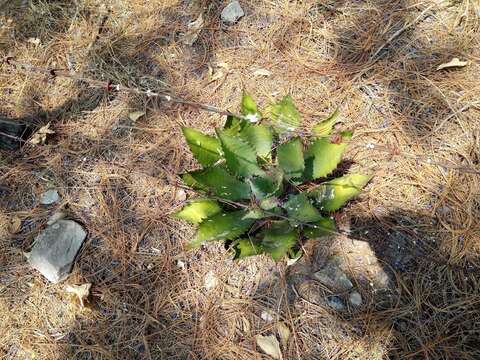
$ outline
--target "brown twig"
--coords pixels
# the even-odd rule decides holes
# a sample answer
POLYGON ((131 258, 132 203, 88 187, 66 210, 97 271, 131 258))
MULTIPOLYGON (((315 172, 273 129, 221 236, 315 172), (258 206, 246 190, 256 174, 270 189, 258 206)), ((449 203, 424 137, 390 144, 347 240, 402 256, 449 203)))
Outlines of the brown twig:
POLYGON ((5 133, 0 131, 0 136, 3 136, 14 140, 20 142, 26 142, 26 141, 19 137, 5 133))
POLYGON ((248 118, 241 114, 217 108, 211 105, 200 103, 182 98, 163 90, 153 91, 150 89, 145 90, 138 88, 128 87, 118 83, 117 85, 110 81, 106 81, 98 80, 86 77, 79 73, 61 69, 51 69, 33 66, 34 65, 19 62, 8 56, 4 61, 7 64, 26 71, 36 73, 48 75, 54 77, 61 77, 70 78, 77 81, 82 82, 96 88, 102 88, 110 92, 125 92, 145 96, 151 98, 159 98, 165 101, 184 105, 200 109, 206 111, 226 116, 233 116, 248 121, 248 118))
MULTIPOLYGON (((54 77, 64 77, 85 83, 91 86, 105 89, 106 91, 125 92, 143 96, 159 98, 165 101, 184 105, 210 112, 226 116, 231 116, 248 121, 251 120, 241 114, 218 108, 214 106, 185 99, 162 90, 157 91, 153 91, 149 89, 145 90, 138 88, 127 87, 121 84, 115 84, 110 81, 106 81, 98 80, 86 77, 81 74, 71 71, 59 69, 51 69, 33 66, 34 65, 18 62, 11 57, 7 57, 4 61, 5 63, 26 71, 48 75, 54 77)), ((457 165, 452 165, 435 161, 427 156, 419 156, 406 154, 398 152, 392 153, 392 149, 384 146, 379 145, 369 144, 367 148, 373 149, 391 154, 391 155, 400 156, 414 160, 422 163, 439 166, 445 169, 449 169, 474 174, 480 174, 479 169, 457 165)), ((292 132, 293 134, 302 138, 315 136, 310 132, 306 131, 292 132)), ((409 25, 410 26, 420 19, 420 15, 416 20, 409 25)), ((422 11, 422 16, 430 7, 422 11)))

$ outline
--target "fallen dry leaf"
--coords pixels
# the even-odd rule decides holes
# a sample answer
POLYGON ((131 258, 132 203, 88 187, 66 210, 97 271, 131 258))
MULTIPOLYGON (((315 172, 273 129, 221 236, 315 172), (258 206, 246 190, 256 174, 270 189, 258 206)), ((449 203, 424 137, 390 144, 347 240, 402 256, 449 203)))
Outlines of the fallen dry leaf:
POLYGON ((280 339, 282 345, 284 349, 287 347, 288 342, 290 335, 290 330, 287 325, 283 322, 278 322, 277 325, 277 329, 280 339))
POLYGON ((263 352, 272 357, 273 359, 280 360, 282 359, 282 354, 280 348, 279 342, 278 341, 274 335, 265 336, 261 335, 256 335, 255 339, 257 344, 263 352))
POLYGON ((265 76, 267 77, 272 75, 272 74, 269 70, 265 69, 258 69, 253 72, 253 75, 258 76, 265 76))
POLYGON ((219 62, 213 67, 209 66, 209 78, 210 82, 212 82, 220 79, 224 77, 229 71, 229 66, 227 63, 223 62, 219 62))
POLYGON ((34 134, 33 135, 29 141, 29 143, 36 145, 43 144, 44 144, 47 138, 47 135, 56 133, 52 130, 50 128, 50 123, 48 123, 42 127, 34 134))
POLYGON ((190 46, 194 44, 198 38, 199 35, 202 29, 203 29, 204 23, 203 15, 201 13, 198 18, 194 21, 188 24, 188 28, 187 32, 183 35, 182 42, 185 44, 190 46))
POLYGON ((75 294, 78 298, 82 307, 84 307, 84 303, 87 299, 90 294, 90 290, 92 285, 91 283, 84 283, 86 284, 78 285, 67 285, 65 288, 66 292, 75 294))
POLYGON ((8 226, 8 232, 11 234, 15 234, 19 232, 21 228, 21 220, 18 216, 14 216, 14 217, 10 219, 8 226))
POLYGON ((468 61, 462 61, 458 58, 454 57, 451 61, 442 64, 437 67, 437 70, 440 70, 453 67, 463 67, 467 65, 468 63, 468 61))
POLYGON ((135 111, 130 113, 129 112, 128 118, 133 122, 135 122, 140 118, 145 115, 145 112, 143 111, 135 111))

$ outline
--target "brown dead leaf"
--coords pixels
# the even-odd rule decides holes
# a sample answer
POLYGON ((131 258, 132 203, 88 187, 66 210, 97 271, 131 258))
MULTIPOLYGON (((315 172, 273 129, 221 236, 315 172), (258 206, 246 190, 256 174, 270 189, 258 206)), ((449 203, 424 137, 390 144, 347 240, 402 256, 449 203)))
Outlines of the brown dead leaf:
POLYGON ((140 118, 145 115, 145 112, 143 111, 135 111, 130 113, 129 112, 128 118, 133 122, 135 122, 140 118))
POLYGON ((284 349, 287 347, 288 342, 290 335, 290 330, 287 325, 283 322, 278 322, 277 325, 277 329, 280 339, 282 345, 284 349))
POLYGON ((448 68, 457 67, 463 67, 467 65, 468 65, 468 61, 462 61, 458 58, 454 57, 451 61, 442 64, 437 67, 437 70, 440 70, 448 68))
POLYGON ((34 134, 33 135, 29 141, 29 143, 36 145, 39 145, 44 144, 49 134, 53 134, 56 132, 50 129, 50 123, 48 123, 42 127, 34 134))
POLYGON ((227 75, 229 71, 229 66, 227 63, 223 62, 219 62, 213 67, 209 66, 209 81, 212 82, 221 79, 227 75))
POLYGON ((90 290, 92 285, 91 283, 84 283, 86 284, 78 285, 67 285, 65 288, 66 292, 75 294, 78 298, 82 307, 84 307, 84 303, 87 299, 90 294, 90 290))
POLYGON ((256 335, 255 339, 257 344, 263 352, 270 356, 274 359, 278 360, 282 360, 283 359, 282 354, 280 349, 280 345, 277 339, 274 335, 265 336, 261 335, 256 335))
POLYGON ((19 232, 21 228, 21 220, 19 217, 15 216, 11 218, 8 225, 8 232, 11 234, 15 234, 19 232))

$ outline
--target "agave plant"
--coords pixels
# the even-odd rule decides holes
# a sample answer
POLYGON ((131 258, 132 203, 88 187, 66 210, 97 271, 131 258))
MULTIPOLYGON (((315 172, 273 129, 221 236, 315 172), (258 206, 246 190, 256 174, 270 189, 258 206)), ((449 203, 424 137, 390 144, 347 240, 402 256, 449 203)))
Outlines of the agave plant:
POLYGON ((196 234, 189 244, 192 248, 206 242, 220 240, 235 251, 235 259, 265 253, 278 261, 285 256, 296 257, 301 243, 307 239, 316 239, 336 232, 332 214, 357 195, 370 179, 370 175, 350 174, 335 178, 329 178, 340 162, 352 132, 333 133, 338 113, 334 113, 313 127, 307 141, 296 135, 300 122, 300 115, 289 95, 269 107, 267 117, 263 116, 251 96, 245 92, 242 97, 241 110, 242 118, 229 116, 223 129, 216 129, 216 136, 211 136, 191 128, 183 128, 183 133, 191 151, 203 168, 181 174, 184 183, 203 196, 193 200, 174 215, 199 226, 196 234))

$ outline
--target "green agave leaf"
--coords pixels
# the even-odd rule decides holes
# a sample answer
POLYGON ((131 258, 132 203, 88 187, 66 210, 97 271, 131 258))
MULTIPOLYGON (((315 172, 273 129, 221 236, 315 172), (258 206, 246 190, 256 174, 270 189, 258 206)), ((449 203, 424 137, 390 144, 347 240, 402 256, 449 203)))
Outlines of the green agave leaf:
POLYGON ((312 134, 317 137, 322 137, 329 136, 331 133, 336 122, 339 112, 338 108, 336 110, 325 119, 316 125, 312 128, 312 134))
POLYGON ((242 176, 260 175, 263 173, 258 165, 255 151, 253 149, 245 140, 237 136, 231 136, 223 132, 217 132, 221 142, 227 165, 231 172, 237 175, 242 176))
POLYGON ((222 166, 217 166, 206 169, 195 171, 184 174, 182 177, 186 184, 195 188, 199 188, 202 190, 211 190, 216 195, 225 199, 234 200, 249 199, 251 193, 248 185, 240 181, 229 173, 222 166))
POLYGON ((286 95, 282 100, 277 103, 270 106, 269 117, 276 125, 276 129, 281 133, 289 131, 293 131, 299 126, 300 120, 300 114, 296 108, 291 97, 286 95))
POLYGON ((246 140, 251 146, 253 146, 258 156, 262 158, 268 158, 270 157, 273 141, 273 137, 272 130, 270 126, 262 125, 251 125, 249 126, 245 126, 241 132, 240 131, 240 136, 246 140))
POLYGON ((257 122, 262 119, 262 115, 258 109, 257 105, 249 93, 245 92, 243 92, 242 98, 241 109, 241 113, 248 118, 250 122, 254 123, 257 122))
POLYGON ((323 236, 332 235, 336 230, 335 222, 332 218, 328 217, 323 217, 318 221, 311 224, 313 226, 304 226, 304 233, 307 238, 313 239, 318 238, 323 236))
POLYGON ((341 208, 347 202, 360 194, 361 190, 370 180, 372 176, 370 175, 354 174, 349 174, 324 183, 308 193, 308 196, 313 198, 320 208, 321 210, 328 211, 335 211, 341 208))
POLYGON ((283 174, 279 171, 275 171, 275 169, 268 172, 261 176, 253 177, 247 180, 250 184, 251 189, 256 198, 260 200, 268 198, 273 196, 280 195, 283 189, 283 174))
POLYGON ((241 120, 231 115, 228 115, 225 123, 223 129, 225 130, 230 128, 236 124, 241 120))
POLYGON ((264 211, 261 209, 257 208, 253 208, 253 209, 248 210, 244 216, 243 219, 252 219, 256 220, 265 217, 264 211))
POLYGON ((245 211, 241 210, 236 212, 221 213, 217 214, 210 218, 205 220, 200 224, 196 235, 189 244, 190 247, 197 247, 202 243, 206 241, 225 240, 233 240, 248 230, 253 223, 255 219, 244 219, 245 211))
POLYGON ((184 127, 183 126, 182 130, 188 144, 192 152, 195 157, 203 166, 207 166, 212 165, 220 159, 222 155, 221 145, 218 139, 208 135, 206 135, 192 128, 184 127))
POLYGON ((208 187, 197 182, 191 174, 187 172, 180 175, 183 181, 186 185, 195 189, 204 190, 208 190, 208 187))
POLYGON ((303 152, 303 146, 302 142, 300 138, 295 138, 280 145, 277 150, 277 160, 280 168, 284 171, 286 179, 297 178, 301 177, 305 166, 303 152))
POLYGON ((195 224, 201 222, 205 219, 219 213, 221 209, 219 205, 216 201, 207 199, 200 199, 196 200, 193 200, 179 211, 174 214, 175 217, 188 221, 195 224))
POLYGON ((241 114, 248 118, 251 121, 247 121, 243 119, 240 119, 231 115, 227 116, 227 119, 224 128, 224 132, 228 135, 233 136, 239 134, 242 130, 247 128, 253 123, 259 121, 263 117, 252 97, 248 93, 244 92, 242 96, 241 110, 241 114))
POLYGON ((318 221, 322 219, 320 212, 310 203, 310 201, 306 195, 302 193, 297 195, 290 195, 288 200, 283 207, 287 212, 290 218, 305 223, 318 221))
POLYGON ((264 210, 268 210, 268 211, 272 212, 273 209, 277 208, 280 202, 278 198, 276 197, 269 197, 271 198, 266 198, 261 200, 259 203, 260 208, 264 210))
POLYGON ((255 242, 254 242, 250 239, 241 239, 237 240, 234 246, 235 254, 234 259, 235 259, 246 258, 244 257, 259 255, 263 253, 262 245, 255 242))
POLYGON ((228 135, 233 136, 238 135, 241 131, 243 129, 246 127, 250 126, 250 123, 242 119, 232 116, 229 115, 225 124, 223 131, 224 132, 228 135))
POLYGON ((293 264, 300 259, 303 254, 303 251, 301 247, 295 248, 297 247, 293 247, 288 253, 289 261, 287 262, 287 266, 290 266, 290 264, 294 265, 293 264))
POLYGON ((273 259, 277 261, 286 255, 289 251, 297 242, 298 238, 298 234, 296 230, 286 221, 277 221, 272 223, 271 227, 266 230, 265 231, 261 242, 264 252, 268 253, 273 259))
POLYGON ((329 175, 338 165, 341 161, 342 157, 347 145, 345 141, 351 137, 351 133, 340 133, 340 143, 332 142, 330 138, 321 138, 314 141, 310 146, 305 156, 306 160, 306 167, 304 175, 307 179, 315 179, 329 175))

